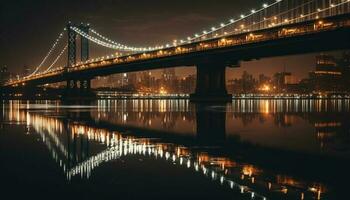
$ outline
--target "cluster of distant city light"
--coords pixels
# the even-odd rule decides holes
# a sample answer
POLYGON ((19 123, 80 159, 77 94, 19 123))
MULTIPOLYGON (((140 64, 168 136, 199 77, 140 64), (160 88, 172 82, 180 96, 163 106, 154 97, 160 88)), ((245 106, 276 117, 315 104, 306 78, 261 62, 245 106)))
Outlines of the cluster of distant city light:
MULTIPOLYGON (((120 51, 141 53, 144 52, 158 50, 171 47, 175 47, 180 44, 189 44, 196 41, 200 40, 203 38, 207 38, 207 36, 223 29, 229 26, 239 22, 255 14, 263 11, 277 4, 282 2, 284 0, 277 0, 270 4, 264 3, 261 8, 257 10, 253 9, 252 8, 248 14, 241 14, 239 18, 235 19, 231 19, 226 23, 222 23, 217 27, 211 27, 209 31, 205 30, 200 34, 197 33, 192 36, 187 37, 187 39, 175 40, 170 44, 168 43, 164 45, 159 45, 152 47, 134 47, 125 45, 114 41, 102 35, 95 30, 94 29, 90 29, 92 33, 99 37, 94 37, 74 26, 69 27, 81 36, 99 45, 112 49, 120 51)), ((65 32, 62 32, 56 40, 49 51, 40 64, 34 71, 34 72, 27 77, 31 76, 36 75, 39 70, 43 65, 55 49, 62 38, 65 32)), ((330 9, 350 2, 350 0, 345 0, 337 4, 330 3, 329 7, 324 9, 318 8, 316 12, 322 12, 330 9)), ((113 54, 99 58, 89 60, 86 62, 90 62, 111 58, 118 57, 122 54, 113 54)), ((44 73, 49 72, 57 62, 67 48, 66 46, 59 55, 44 73)), ((282 22, 289 22, 315 14, 316 13, 309 13, 306 15, 302 14, 294 19, 286 19, 282 22)), ((273 25, 278 25, 277 23, 273 25)), ((318 16, 315 17, 318 18, 318 16)), ((66 29, 63 30, 66 31, 66 29)))

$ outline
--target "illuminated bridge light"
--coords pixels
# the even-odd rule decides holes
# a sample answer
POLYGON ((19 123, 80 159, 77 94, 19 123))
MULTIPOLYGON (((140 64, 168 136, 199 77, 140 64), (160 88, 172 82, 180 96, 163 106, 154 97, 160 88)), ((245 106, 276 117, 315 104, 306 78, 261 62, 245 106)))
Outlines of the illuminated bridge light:
MULTIPOLYGON (((91 33, 87 34, 83 31, 71 24, 68 28, 74 31, 79 35, 97 44, 105 47, 122 51, 128 51, 133 52, 132 56, 148 51, 152 51, 172 47, 169 45, 159 45, 148 47, 136 47, 128 46, 112 40, 104 36, 93 29, 90 29, 91 33)), ((22 82, 30 81, 39 78, 54 76, 65 71, 64 68, 59 67, 53 68, 60 58, 62 53, 56 58, 52 64, 48 66, 44 72, 40 72, 39 70, 52 54, 64 36, 63 32, 67 32, 67 27, 62 31, 55 40, 52 46, 40 64, 41 65, 36 66, 34 72, 30 75, 26 77, 20 77, 16 80, 11 80, 5 84, 15 87, 24 83, 22 82)), ((221 22, 220 27, 211 27, 210 31, 203 31, 203 35, 195 34, 194 37, 187 37, 187 43, 183 40, 179 40, 181 44, 196 44, 195 40, 199 41, 219 37, 218 30, 222 30, 232 24, 232 30, 238 31, 234 25, 237 25, 250 17, 254 16, 263 11, 268 11, 267 9, 283 1, 281 0, 276 0, 275 2, 270 4, 264 3, 261 9, 250 9, 250 11, 240 16, 242 17, 236 20, 230 19, 228 24, 222 23, 221 22)), ((323 11, 325 15, 330 16, 339 14, 337 10, 334 15, 333 12, 325 12, 327 11, 334 10, 333 8, 339 7, 350 2, 350 0, 345 0, 347 1, 333 2, 327 7, 322 8, 320 7, 316 8, 308 13, 299 13, 295 18, 285 19, 284 18, 284 23, 298 22, 298 20, 306 21, 309 18, 317 19, 321 16, 315 15, 315 11, 318 14, 323 11)), ((82 63, 75 64, 75 69, 68 69, 67 72, 73 71, 84 70, 87 68, 106 66, 111 63, 107 62, 103 63, 93 63, 94 65, 85 66, 86 63, 96 62, 92 59, 82 63)), ((260 24, 265 22, 263 21, 259 22, 254 22, 241 26, 242 32, 249 32, 253 30, 260 30, 258 29, 252 28, 254 24, 260 24)), ((281 18, 281 22, 274 22, 266 24, 269 27, 273 27, 280 26, 283 21, 281 18)), ((260 17, 266 20, 272 19, 276 20, 282 16, 281 13, 267 19, 266 16, 260 17)), ((230 35, 234 36, 232 32, 225 32, 219 34, 230 35)), ((114 58, 114 55, 108 55, 107 59, 114 58)), ((140 59, 137 55, 133 60, 140 59)), ((214 48, 211 44, 207 47, 214 48)), ((102 61, 106 61, 103 59, 96 59, 102 61)), ((150 57, 150 58, 154 56, 153 52, 150 57)), ((324 28, 326 27, 318 27, 318 29, 324 28)), ((173 44, 177 47, 177 42, 173 44)), ((171 56, 171 48, 169 51, 171 56)), ((291 10, 287 12, 292 12, 291 10)))

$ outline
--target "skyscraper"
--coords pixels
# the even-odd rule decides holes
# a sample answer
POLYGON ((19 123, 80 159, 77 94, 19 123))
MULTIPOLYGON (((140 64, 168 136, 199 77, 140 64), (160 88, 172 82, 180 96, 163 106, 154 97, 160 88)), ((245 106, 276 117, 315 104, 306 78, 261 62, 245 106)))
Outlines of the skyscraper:
POLYGON ((334 92, 341 90, 340 85, 341 87, 341 81, 343 73, 342 67, 338 65, 336 58, 333 56, 325 54, 322 54, 316 57, 316 64, 315 71, 310 73, 310 77, 314 86, 315 91, 334 92), (331 84, 328 83, 333 83, 331 84))
POLYGON ((174 84, 176 79, 175 68, 167 68, 163 70, 162 77, 162 85, 170 91, 176 90, 174 86, 174 84))

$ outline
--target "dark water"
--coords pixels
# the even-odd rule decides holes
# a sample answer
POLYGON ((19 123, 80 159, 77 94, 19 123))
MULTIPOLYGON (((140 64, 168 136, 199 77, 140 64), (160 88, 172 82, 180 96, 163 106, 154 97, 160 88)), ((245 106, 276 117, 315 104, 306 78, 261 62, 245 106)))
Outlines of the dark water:
POLYGON ((75 105, 55 101, 25 102, 14 101, 2 102, 0 109, 0 182, 1 199, 195 199, 347 199, 347 189, 350 165, 350 100, 236 100, 228 104, 193 104, 186 100, 100 100, 92 103, 75 105))

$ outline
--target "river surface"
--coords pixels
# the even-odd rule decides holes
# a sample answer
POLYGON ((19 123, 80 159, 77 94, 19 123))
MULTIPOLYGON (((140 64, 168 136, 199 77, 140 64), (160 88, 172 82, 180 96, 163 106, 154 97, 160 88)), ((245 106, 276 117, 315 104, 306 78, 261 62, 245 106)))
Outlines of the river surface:
POLYGON ((0 190, 2 199, 200 199, 328 199, 347 199, 350 156, 350 100, 238 100, 225 104, 195 104, 185 100, 99 100, 92 102, 79 102, 71 103, 56 101, 3 101, 0 105, 0 190))

